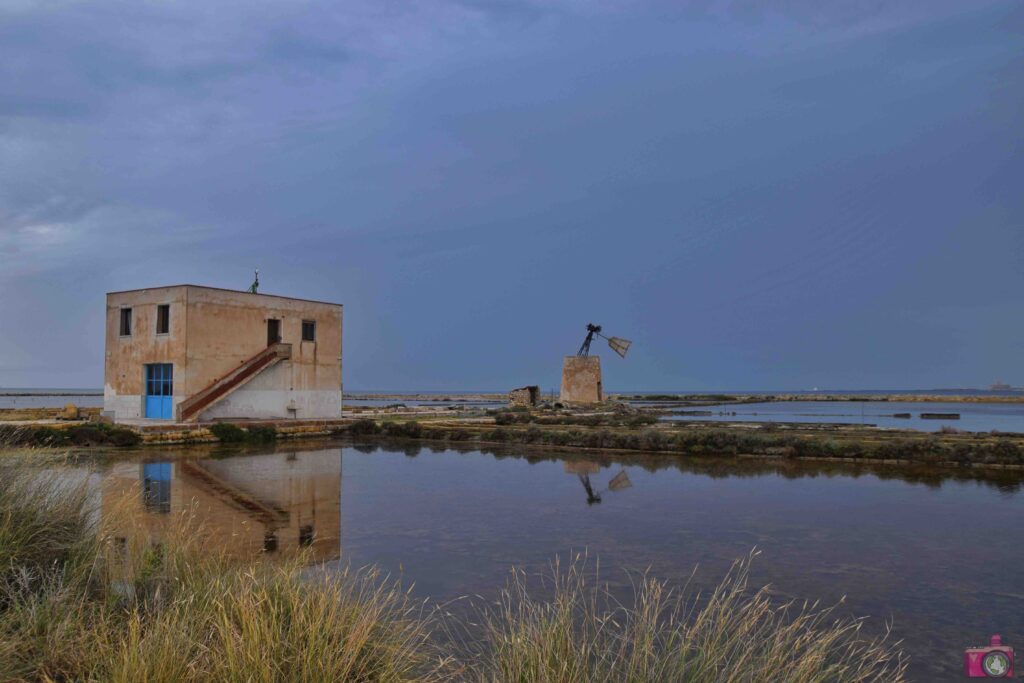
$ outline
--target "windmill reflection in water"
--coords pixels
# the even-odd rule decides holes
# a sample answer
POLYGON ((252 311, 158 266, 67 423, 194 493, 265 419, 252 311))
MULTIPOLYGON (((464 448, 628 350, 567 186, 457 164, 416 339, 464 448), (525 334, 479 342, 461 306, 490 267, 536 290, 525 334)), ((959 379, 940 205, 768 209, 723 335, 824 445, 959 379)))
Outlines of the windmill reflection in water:
POLYGON ((591 461, 568 461, 563 464, 566 473, 577 475, 587 495, 586 501, 588 505, 602 502, 602 493, 617 492, 631 487, 632 483, 624 469, 610 479, 605 489, 601 491, 595 490, 590 478, 592 474, 596 475, 600 472, 601 466, 591 461))

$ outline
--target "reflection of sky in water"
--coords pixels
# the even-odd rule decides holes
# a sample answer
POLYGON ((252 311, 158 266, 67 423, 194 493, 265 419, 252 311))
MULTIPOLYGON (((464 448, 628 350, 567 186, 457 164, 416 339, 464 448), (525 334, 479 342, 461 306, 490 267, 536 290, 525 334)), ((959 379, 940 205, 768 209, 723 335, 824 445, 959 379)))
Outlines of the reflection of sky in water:
POLYGON ((42 395, 0 396, 0 409, 9 408, 29 408, 62 407, 68 403, 72 403, 79 407, 103 407, 103 395, 42 395))
POLYGON ((421 400, 401 398, 343 398, 342 402, 350 408, 383 408, 387 405, 407 405, 410 409, 416 405, 426 405, 426 407, 439 409, 453 407, 461 409, 478 408, 504 408, 508 401, 501 400, 421 400))
MULTIPOLYGON (((790 479, 773 473, 754 476, 729 476, 728 464, 713 476, 671 468, 655 472, 626 465, 632 488, 602 494, 603 502, 589 507, 578 476, 566 470, 565 463, 422 450, 415 458, 384 450, 369 454, 345 449, 342 557, 357 565, 376 562, 416 583, 416 593, 442 600, 475 593, 491 598, 512 564, 540 572, 556 553, 587 549, 592 557, 599 557, 604 578, 625 589, 625 569, 639 572, 649 567, 655 575, 682 583, 698 563, 697 586, 706 590, 737 559, 756 546, 764 552, 755 565, 754 581, 771 583, 780 595, 834 602, 847 595, 850 613, 875 617, 874 628, 890 617, 916 660, 914 679, 929 680, 958 672, 962 648, 1000 630, 1024 641, 1024 590, 1020 581, 1024 564, 1023 495, 972 482, 946 482, 937 488, 874 477, 821 476, 790 479)), ((621 467, 612 465, 590 475, 595 488, 604 489, 621 467)))
POLYGON ((927 402, 848 402, 795 401, 684 407, 677 409, 684 411, 711 411, 712 415, 670 415, 665 419, 691 421, 730 421, 871 424, 881 427, 937 431, 946 426, 968 431, 987 431, 1024 432, 1024 403, 927 402), (960 413, 960 419, 921 419, 920 413, 960 413), (911 413, 910 419, 892 417, 897 413, 911 413))
MULTIPOLYGON (((210 449, 176 450, 203 456, 192 461, 147 449, 146 462, 172 462, 171 507, 194 495, 207 496, 208 534, 223 534, 258 550, 265 537, 258 513, 239 506, 248 495, 282 517, 276 524, 280 553, 302 543, 302 528, 314 524, 319 555, 360 566, 373 563, 415 585, 414 594, 441 602, 468 594, 493 598, 514 564, 536 574, 558 554, 584 550, 600 561, 602 576, 621 592, 629 586, 626 571, 643 571, 682 584, 699 564, 694 586, 703 590, 715 584, 732 562, 757 546, 763 553, 754 566, 754 583, 771 583, 779 596, 835 602, 849 595, 844 613, 873 617, 869 626, 877 632, 889 618, 914 659, 913 680, 942 680, 958 675, 962 649, 999 631, 1010 645, 1024 646, 1024 529, 1020 524, 1024 506, 1020 475, 990 474, 994 481, 939 479, 935 473, 860 469, 830 464, 807 465, 629 456, 560 459, 548 453, 519 458, 520 448, 502 455, 377 446, 304 450, 297 444, 281 444, 274 453, 210 459, 210 449), (586 473, 604 501, 590 506, 578 474, 586 473), (624 469, 633 486, 609 492, 609 482, 624 469)), ((142 485, 147 468, 121 461, 104 469, 104 491, 142 485)))
POLYGON ((445 408, 452 406, 459 408, 500 408, 506 405, 506 401, 463 401, 423 400, 389 399, 353 399, 343 398, 343 405, 351 407, 381 407, 403 405, 408 407, 421 406, 440 408, 445 408))

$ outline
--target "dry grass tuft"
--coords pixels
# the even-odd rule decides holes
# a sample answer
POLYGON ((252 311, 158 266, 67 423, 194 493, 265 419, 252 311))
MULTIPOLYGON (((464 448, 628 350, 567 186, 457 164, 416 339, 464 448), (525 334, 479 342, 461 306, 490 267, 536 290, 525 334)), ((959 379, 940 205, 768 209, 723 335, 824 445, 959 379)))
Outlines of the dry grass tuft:
POLYGON ((372 569, 309 577, 300 559, 282 566, 263 562, 240 563, 211 552, 193 515, 182 515, 159 544, 148 543, 143 528, 123 545, 93 526, 86 485, 64 485, 55 475, 40 475, 17 464, 0 465, 0 680, 41 681, 187 682, 191 681, 308 682, 332 680, 397 682, 438 680, 446 662, 430 643, 431 616, 396 584, 372 569))
POLYGON ((906 664, 894 645, 883 639, 866 639, 861 636, 862 621, 836 618, 832 608, 822 609, 815 605, 777 605, 765 587, 751 592, 747 585, 753 554, 735 564, 720 585, 707 597, 672 590, 665 583, 644 576, 635 586, 632 604, 620 604, 587 568, 586 559, 578 556, 567 566, 553 565, 544 593, 553 593, 553 599, 533 598, 525 574, 515 571, 497 604, 485 609, 478 618, 485 634, 469 667, 469 680, 495 682, 582 683, 610 681, 737 682, 785 680, 793 683, 903 681, 906 664))

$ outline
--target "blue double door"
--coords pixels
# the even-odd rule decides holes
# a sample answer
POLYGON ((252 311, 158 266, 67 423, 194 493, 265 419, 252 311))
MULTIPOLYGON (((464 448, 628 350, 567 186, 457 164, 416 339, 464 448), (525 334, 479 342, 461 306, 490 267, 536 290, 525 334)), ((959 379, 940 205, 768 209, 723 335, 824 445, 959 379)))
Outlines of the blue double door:
POLYGON ((173 365, 168 363, 158 363, 145 365, 145 383, 146 387, 145 404, 145 418, 173 419, 174 415, 173 404, 173 365))

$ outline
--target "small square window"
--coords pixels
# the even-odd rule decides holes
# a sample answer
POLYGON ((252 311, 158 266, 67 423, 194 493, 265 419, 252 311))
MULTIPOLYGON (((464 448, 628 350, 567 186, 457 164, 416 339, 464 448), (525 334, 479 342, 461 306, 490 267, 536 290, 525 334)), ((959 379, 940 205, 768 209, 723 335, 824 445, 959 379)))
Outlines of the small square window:
POLYGON ((316 341, 316 325, 315 321, 309 320, 302 320, 302 341, 316 341))
POLYGON ((132 308, 122 308, 120 311, 120 336, 131 336, 132 332, 132 308))
POLYGON ((300 527, 299 532, 299 545, 302 547, 308 547, 312 545, 314 540, 314 528, 310 525, 305 525, 300 527))
POLYGON ((170 326, 170 304, 164 304, 157 307, 156 332, 158 334, 168 334, 170 326))

